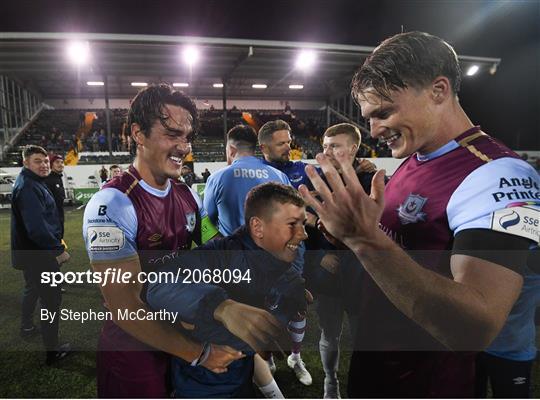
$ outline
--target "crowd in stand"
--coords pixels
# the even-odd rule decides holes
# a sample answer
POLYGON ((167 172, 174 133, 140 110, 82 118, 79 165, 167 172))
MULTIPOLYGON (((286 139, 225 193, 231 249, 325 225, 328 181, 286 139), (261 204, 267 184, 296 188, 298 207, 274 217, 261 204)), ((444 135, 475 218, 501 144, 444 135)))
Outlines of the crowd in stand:
MULTIPOLYGON (((106 127, 106 118, 104 110, 90 111, 95 115, 90 127, 85 127, 85 117, 87 113, 83 110, 46 110, 26 131, 18 142, 18 146, 37 144, 56 154, 66 154, 70 151, 94 153, 110 151, 106 127)), ((316 154, 322 151, 321 140, 326 124, 325 112, 320 110, 292 110, 288 102, 286 102, 283 110, 240 111, 235 105, 227 112, 227 122, 229 126, 240 124, 252 124, 260 126, 269 120, 280 118, 289 123, 292 129, 292 159, 313 159, 316 154)), ((223 117, 222 110, 210 109, 201 111, 201 127, 199 136, 194 146, 194 157, 199 161, 223 161, 223 117)), ((111 151, 134 153, 133 140, 127 131, 125 123, 127 109, 112 109, 110 116, 111 138, 111 151)), ((359 150, 358 157, 384 157, 389 156, 388 148, 365 134, 362 146, 359 150)), ((120 163, 125 160, 115 160, 120 163)))

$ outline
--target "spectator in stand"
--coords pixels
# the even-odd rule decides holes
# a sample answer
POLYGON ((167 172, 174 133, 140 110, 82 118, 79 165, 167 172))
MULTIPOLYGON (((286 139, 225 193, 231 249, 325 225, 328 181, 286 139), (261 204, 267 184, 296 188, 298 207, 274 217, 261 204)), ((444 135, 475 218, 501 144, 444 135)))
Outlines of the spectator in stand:
POLYGON ((94 152, 98 152, 99 150, 99 142, 98 135, 99 137, 97 130, 93 132, 91 139, 92 151, 94 152))
POLYGON ((79 127, 84 127, 85 121, 85 114, 82 110, 79 114, 79 127))
POLYGON ((107 137, 103 128, 102 130, 101 128, 100 133, 98 138, 99 150, 99 151, 103 152, 108 150, 107 147, 107 137))
POLYGON ((118 152, 119 150, 119 143, 120 139, 118 133, 114 133, 112 136, 112 151, 114 152, 118 152))
POLYGON ((120 151, 124 152, 128 151, 128 139, 127 135, 123 134, 121 137, 121 146, 120 151))
POLYGON ((41 138, 40 143, 41 147, 42 147, 46 148, 48 145, 49 141, 47 137, 45 136, 47 135, 42 135, 41 138))

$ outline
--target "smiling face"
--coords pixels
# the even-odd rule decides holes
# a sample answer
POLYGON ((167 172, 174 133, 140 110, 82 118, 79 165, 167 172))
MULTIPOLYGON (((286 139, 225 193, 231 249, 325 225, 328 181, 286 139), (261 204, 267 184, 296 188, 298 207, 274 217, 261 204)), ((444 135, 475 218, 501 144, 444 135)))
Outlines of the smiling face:
POLYGON ((145 135, 140 130, 138 124, 132 124, 132 132, 138 147, 136 168, 137 168, 145 180, 150 180, 149 184, 155 182, 158 186, 162 186, 166 184, 168 178, 177 179, 181 176, 181 169, 183 160, 191 151, 192 117, 188 111, 182 107, 168 104, 163 108, 162 113, 165 117, 162 124, 161 119, 156 119, 150 128, 150 132, 145 135), (150 173, 145 178, 143 171, 150 173))
POLYGON ((271 140, 261 145, 261 150, 266 160, 272 162, 280 162, 285 163, 290 160, 291 143, 292 141, 290 133, 288 130, 279 130, 272 133, 271 140))
POLYGON ((261 217, 253 217, 258 221, 251 221, 258 226, 250 228, 255 241, 260 247, 274 255, 276 258, 289 263, 296 259, 298 251, 298 247, 303 240, 307 239, 307 235, 305 231, 306 216, 305 207, 300 207, 291 203, 284 204, 274 201, 273 210, 269 212, 267 216, 261 217))
POLYGON ((363 117, 369 120, 371 128, 371 136, 388 145, 394 158, 404 158, 414 153, 427 154, 437 149, 446 143, 441 143, 436 135, 439 124, 439 115, 429 87, 425 89, 407 88, 393 91, 391 95, 391 101, 385 100, 373 90, 368 89, 363 92, 359 99, 363 117))
POLYGON ((34 153, 36 154, 32 154, 23 160, 23 165, 35 174, 42 178, 44 178, 48 176, 50 172, 50 165, 48 156, 38 153, 34 153))

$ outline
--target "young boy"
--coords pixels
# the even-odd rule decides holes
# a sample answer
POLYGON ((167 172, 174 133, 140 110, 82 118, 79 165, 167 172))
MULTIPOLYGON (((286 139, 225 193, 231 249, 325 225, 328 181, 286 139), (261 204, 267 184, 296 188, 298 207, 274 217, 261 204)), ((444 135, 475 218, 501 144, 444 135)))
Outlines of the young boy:
MULTIPOLYGON (((177 358, 173 360, 173 383, 176 397, 252 397, 253 356, 256 352, 265 352, 270 334, 274 336, 296 316, 306 312, 306 301, 303 277, 292 267, 299 245, 307 237, 304 228, 306 218, 304 202, 294 188, 273 182, 254 187, 247 195, 245 207, 245 224, 230 236, 212 241, 193 251, 180 254, 163 268, 162 272, 180 273, 178 281, 151 284, 148 289, 147 300, 152 307, 178 313, 179 319, 193 327, 185 332, 198 341, 228 345, 243 351, 247 357, 229 364, 227 373, 217 374, 177 358), (248 341, 241 341, 237 334, 252 322, 250 315, 255 315, 253 308, 268 310, 256 316, 270 321, 274 332, 255 330, 248 341), (237 321, 225 320, 231 307, 246 307, 246 316, 237 321), (195 282, 205 273, 211 283, 195 282)), ((201 356, 199 362, 210 354, 212 345, 207 345, 201 356)))

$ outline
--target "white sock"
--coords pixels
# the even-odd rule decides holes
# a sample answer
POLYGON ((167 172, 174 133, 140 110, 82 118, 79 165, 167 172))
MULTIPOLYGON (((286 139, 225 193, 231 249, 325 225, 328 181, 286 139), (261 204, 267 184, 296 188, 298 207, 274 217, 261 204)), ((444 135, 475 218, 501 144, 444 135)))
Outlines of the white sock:
POLYGON ((301 356, 300 353, 293 353, 295 352, 291 353, 291 358, 296 361, 301 360, 301 356))
POLYGON ((275 380, 276 379, 272 379, 272 381, 268 384, 264 386, 259 387, 259 389, 265 398, 280 398, 280 399, 284 398, 284 397, 280 389, 275 380))

